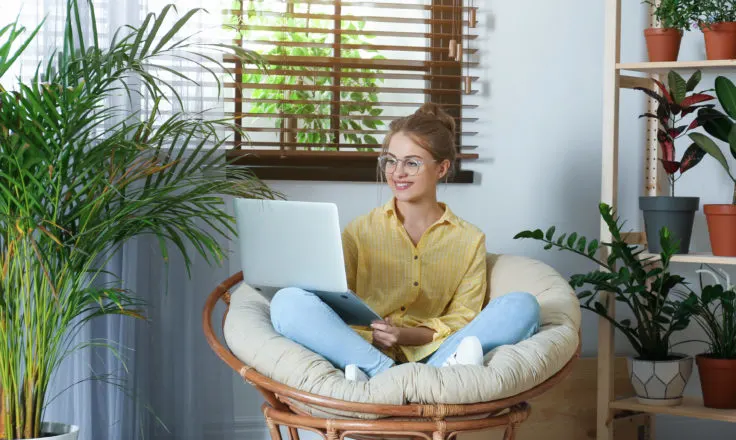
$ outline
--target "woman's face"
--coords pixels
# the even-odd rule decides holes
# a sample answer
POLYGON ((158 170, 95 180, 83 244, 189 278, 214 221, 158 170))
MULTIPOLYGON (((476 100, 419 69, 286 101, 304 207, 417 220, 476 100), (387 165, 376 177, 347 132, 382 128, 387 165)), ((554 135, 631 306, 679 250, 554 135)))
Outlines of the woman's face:
POLYGON ((446 175, 449 168, 449 161, 445 160, 441 163, 437 163, 428 151, 418 145, 408 136, 400 132, 393 135, 388 147, 385 173, 388 184, 397 200, 408 202, 415 202, 426 198, 435 199, 437 182, 446 175))

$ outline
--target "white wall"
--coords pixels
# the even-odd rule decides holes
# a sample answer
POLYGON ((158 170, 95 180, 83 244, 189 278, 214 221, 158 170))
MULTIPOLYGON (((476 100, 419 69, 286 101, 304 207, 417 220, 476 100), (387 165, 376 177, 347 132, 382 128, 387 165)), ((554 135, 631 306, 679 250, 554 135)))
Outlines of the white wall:
MULTIPOLYGON (((537 242, 513 241, 513 236, 522 229, 556 225, 558 230, 573 231, 592 237, 598 237, 599 221, 597 209, 600 193, 604 1, 567 0, 520 2, 492 0, 480 5, 480 37, 475 44, 481 51, 482 67, 474 73, 481 77, 481 93, 468 100, 481 106, 475 113, 482 120, 475 128, 480 134, 471 143, 480 145, 480 160, 466 166, 478 171, 478 183, 471 185, 447 185, 440 190, 440 199, 448 203, 457 214, 484 229, 490 252, 521 254, 545 261, 567 276, 574 272, 590 270, 591 266, 577 257, 558 252, 544 251, 537 242)), ((621 129, 620 212, 631 229, 639 230, 638 196, 643 183, 644 123, 636 117, 643 111, 644 99, 637 91, 623 91, 621 98, 621 129)), ((307 182, 270 182, 274 188, 285 193, 291 200, 330 201, 338 204, 343 224, 379 205, 390 197, 390 191, 375 184, 307 182)), ((700 195, 705 203, 729 200, 730 185, 713 160, 708 158, 679 182, 678 195, 700 195)), ((689 439, 697 434, 706 438, 724 438, 736 435, 736 425, 680 418, 658 417, 657 438, 670 440, 689 439)), ((645 56, 642 31, 644 24, 643 8, 638 1, 623 1, 623 60, 642 60, 645 56)), ((237 380, 236 406, 243 409, 243 426, 256 429, 260 420, 258 410, 261 400, 253 390, 237 380)), ((583 356, 596 355, 597 318, 589 312, 583 312, 583 356)), ((680 59, 704 58, 701 33, 692 32, 685 37, 680 59)), ((708 250, 704 220, 700 215, 696 227, 695 250, 708 250)), ((699 392, 698 376, 694 374, 687 392, 694 395, 699 392)), ((630 354, 624 340, 617 335, 617 353, 630 354)), ((701 346, 681 346, 693 354, 701 346)), ((694 266, 675 266, 691 274, 694 266)), ((704 86, 712 85, 712 77, 705 77, 704 86)), ((255 438, 254 431, 242 438, 255 438)))

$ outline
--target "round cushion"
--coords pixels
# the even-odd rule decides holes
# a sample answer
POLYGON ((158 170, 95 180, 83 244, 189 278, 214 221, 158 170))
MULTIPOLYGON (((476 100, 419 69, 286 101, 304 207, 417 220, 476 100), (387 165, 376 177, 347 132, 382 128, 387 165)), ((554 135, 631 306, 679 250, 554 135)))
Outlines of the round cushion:
MULTIPOLYGON (((223 329, 225 341, 235 356, 265 376, 285 385, 302 391, 346 401, 380 404, 466 404, 492 401, 520 394, 537 386, 555 374, 575 355, 578 346, 581 312, 578 299, 567 281, 551 267, 539 261, 520 256, 489 254, 487 259, 489 280, 486 301, 510 292, 523 291, 534 294, 540 305, 540 331, 518 344, 499 346, 485 355, 485 366, 458 366, 438 368, 420 363, 408 363, 395 366, 365 382, 346 381, 344 372, 319 355, 277 333, 271 324, 269 301, 244 282, 232 292, 229 310, 223 329)), ((345 412, 295 403, 304 411, 318 417, 343 417, 370 418, 378 416, 345 412)))

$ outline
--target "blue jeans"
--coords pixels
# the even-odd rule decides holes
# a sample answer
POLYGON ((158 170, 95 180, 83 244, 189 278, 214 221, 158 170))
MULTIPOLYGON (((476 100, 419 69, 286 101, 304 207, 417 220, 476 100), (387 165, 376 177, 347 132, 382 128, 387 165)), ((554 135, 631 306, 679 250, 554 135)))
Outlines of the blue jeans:
MULTIPOLYGON (((338 368, 344 370, 348 364, 355 364, 370 377, 374 376, 392 367, 395 362, 363 338, 351 328, 327 305, 313 293, 297 288, 287 288, 279 291, 271 300, 271 321, 277 332, 325 358, 338 368)), ((436 351, 422 362, 439 368, 449 356, 453 354, 464 337, 475 336, 480 340, 484 354, 501 345, 514 344, 532 336, 538 329, 540 312, 539 304, 534 296, 525 292, 513 292, 494 299, 467 325, 446 339, 436 351)))

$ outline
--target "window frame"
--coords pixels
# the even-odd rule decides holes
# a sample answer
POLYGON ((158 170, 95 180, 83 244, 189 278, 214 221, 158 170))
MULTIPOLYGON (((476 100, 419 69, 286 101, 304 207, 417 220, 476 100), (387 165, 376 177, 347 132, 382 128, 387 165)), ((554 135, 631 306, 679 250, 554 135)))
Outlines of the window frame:
MULTIPOLYGON (((248 144, 236 130, 233 139, 233 147, 226 151, 226 159, 234 165, 247 167, 262 180, 327 181, 376 182, 385 179, 378 170, 377 159, 380 152, 311 151, 295 150, 286 150, 283 143, 288 141, 281 130, 278 150, 254 150, 240 147, 248 144)), ((456 143, 459 153, 452 174, 447 183, 474 183, 476 172, 463 168, 465 161, 479 159, 479 154, 472 152, 468 153, 462 150, 475 147, 463 145, 463 119, 476 120, 465 116, 465 109, 478 106, 463 104, 463 98, 473 92, 471 82, 477 78, 462 79, 464 58, 455 63, 449 65, 430 65, 428 69, 420 71, 429 76, 424 85, 428 90, 445 89, 462 90, 455 94, 424 94, 425 98, 430 98, 431 102, 449 105, 444 109, 456 119, 456 143)), ((431 0, 430 33, 433 35, 455 33, 455 27, 462 29, 463 12, 454 17, 457 0, 431 0), (454 24, 445 22, 457 18, 454 24)), ((242 88, 235 86, 235 115, 242 115, 244 104, 242 88)), ((468 12, 468 26, 475 27, 476 8, 466 6, 460 1, 462 9, 468 12)), ((447 61, 447 52, 429 51, 430 57, 427 61, 447 61)), ((243 65, 234 60, 236 83, 243 83, 243 65)), ((330 131, 340 132, 338 117, 332 117, 330 131)), ((442 47, 441 36, 430 39, 429 47, 442 47)), ((335 10, 333 16, 341 16, 341 0, 334 0, 335 10)), ((332 105, 332 115, 340 112, 340 99, 332 105)), ((248 129, 246 124, 242 124, 242 118, 235 118, 236 122, 245 133, 248 129)), ((334 53, 339 57, 341 43, 333 43, 334 53)), ((460 41, 465 43, 471 36, 463 32, 460 41)), ((335 26, 341 26, 341 20, 335 18, 335 26)), ((241 15, 243 8, 247 0, 241 0, 241 15)), ((288 0, 287 6, 293 8, 294 3, 288 0)), ((340 77, 337 73, 334 77, 339 83, 340 77)), ((236 40, 237 44, 243 45, 243 40, 236 40)))

